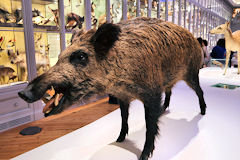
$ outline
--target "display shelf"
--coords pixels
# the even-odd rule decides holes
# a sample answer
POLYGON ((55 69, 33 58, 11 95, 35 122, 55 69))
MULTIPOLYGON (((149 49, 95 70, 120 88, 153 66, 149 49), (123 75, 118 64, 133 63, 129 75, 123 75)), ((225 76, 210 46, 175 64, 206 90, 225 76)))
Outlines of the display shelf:
MULTIPOLYGON (((47 31, 59 31, 58 27, 56 26, 40 25, 33 24, 34 29, 43 29, 47 31)), ((8 23, 0 23, 0 27, 9 27, 19 28, 23 28, 23 24, 8 23)), ((1 28, 0 29, 1 32, 1 28)))
MULTIPOLYGON (((0 23, 0 27, 21 27, 22 29, 23 25, 23 24, 9 23, 0 23)), ((0 28, 0 30, 1 30, 1 29, 0 28)))
MULTIPOLYGON (((32 3, 35 4, 48 5, 53 3, 57 3, 57 0, 32 0, 32 3)), ((20 0, 11 0, 14 1, 22 1, 20 0)))

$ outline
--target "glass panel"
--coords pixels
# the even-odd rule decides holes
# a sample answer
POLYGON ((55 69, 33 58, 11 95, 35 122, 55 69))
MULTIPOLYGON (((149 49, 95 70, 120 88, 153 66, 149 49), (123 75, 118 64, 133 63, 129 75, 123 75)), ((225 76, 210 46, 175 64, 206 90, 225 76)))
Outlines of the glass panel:
POLYGON ((5 1, 0 1, 0 8, 1 12, 0 19, 0 88, 3 87, 16 84, 21 83, 24 81, 27 81, 27 73, 26 56, 24 38, 23 26, 22 25, 17 23, 17 19, 18 21, 23 18, 19 16, 22 15, 21 4, 21 2, 19 1, 3 0, 5 1))
POLYGON ((159 2, 158 1, 160 0, 152 0, 152 6, 151 17, 153 18, 157 18, 157 6, 159 2))
POLYGON ((147 10, 148 4, 147 0, 140 0, 140 12, 141 10, 140 16, 143 17, 147 17, 147 10))
MULTIPOLYGON (((81 29, 85 24, 85 17, 84 4, 84 0, 64 0, 64 10, 65 22, 66 28, 68 31, 76 28, 81 29)), ((92 8, 93 12, 95 8, 95 4, 92 5, 93 9, 92 8)), ((57 8, 57 5, 55 5, 55 8, 57 8)))
POLYGON ((136 17, 136 12, 137 10, 136 5, 137 1, 136 3, 137 0, 128 0, 127 8, 128 6, 127 13, 127 17, 128 19, 132 19, 132 18, 136 17))
POLYGON ((165 20, 165 14, 166 16, 165 12, 166 14, 165 6, 165 2, 166 4, 165 0, 161 0, 160 9, 160 19, 165 20))
POLYGON ((175 6, 174 4, 175 14, 175 21, 174 19, 175 24, 178 24, 178 20, 179 10, 179 0, 175 0, 175 6))
POLYGON ((37 71, 37 75, 39 75, 45 72, 52 66, 57 62, 58 56, 60 52, 60 44, 59 23, 59 12, 58 5, 57 1, 32 1, 33 22, 34 24, 34 34, 35 50, 35 54, 37 71), (45 19, 49 19, 49 22, 46 24, 37 24, 34 19, 35 19, 35 12, 38 12, 45 19))
POLYGON ((92 0, 92 8, 91 6, 92 14, 91 12, 92 18, 92 27, 94 28, 98 28, 98 26, 106 22, 106 0, 92 0))
POLYGON ((110 3, 111 9, 110 13, 112 14, 111 17, 113 23, 118 23, 122 18, 122 0, 111 0, 110 3))
POLYGON ((181 20, 181 26, 184 27, 184 17, 185 19, 184 12, 185 12, 184 3, 185 0, 181 0, 181 17, 182 15, 181 20))
POLYGON ((168 0, 168 21, 173 22, 173 1, 175 0, 168 0))
POLYGON ((187 0, 186 5, 186 28, 189 29, 189 24, 190 26, 189 22, 190 23, 189 17, 191 10, 191 5, 187 0))

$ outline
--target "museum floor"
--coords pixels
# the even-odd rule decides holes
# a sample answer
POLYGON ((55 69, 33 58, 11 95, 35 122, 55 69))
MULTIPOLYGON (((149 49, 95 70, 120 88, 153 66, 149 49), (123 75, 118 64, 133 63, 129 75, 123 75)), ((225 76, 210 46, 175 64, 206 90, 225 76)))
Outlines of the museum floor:
MULTIPOLYGON (((222 75, 223 71, 219 68, 205 68, 200 71, 200 82, 203 90, 206 103, 208 108, 205 116, 201 116, 197 97, 195 93, 182 80, 175 86, 170 103, 170 109, 161 117, 159 122, 160 134, 156 141, 156 145, 153 156, 150 160, 239 160, 240 156, 239 152, 240 144, 240 88, 232 89, 234 90, 212 87, 211 86, 218 83, 223 83, 240 85, 240 75, 237 75, 237 69, 230 69, 225 77, 222 75)), ((145 139, 145 128, 143 104, 140 101, 136 100, 131 103, 129 122, 129 134, 124 143, 116 143, 115 141, 119 133, 121 124, 120 117, 120 111, 118 109, 103 117, 83 127, 61 137, 14 158, 16 160, 40 160, 44 159, 49 160, 104 160, 137 160, 142 150, 145 139)))

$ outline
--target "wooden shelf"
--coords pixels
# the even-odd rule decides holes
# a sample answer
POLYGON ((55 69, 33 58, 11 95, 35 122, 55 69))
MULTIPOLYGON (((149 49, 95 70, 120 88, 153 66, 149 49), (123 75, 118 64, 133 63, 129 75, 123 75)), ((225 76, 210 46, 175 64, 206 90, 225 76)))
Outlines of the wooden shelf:
MULTIPOLYGON (((34 24, 33 25, 34 29, 40 29, 48 31, 55 31, 59 32, 59 30, 57 26, 40 25, 34 24)), ((4 27, 8 28, 12 27, 10 28, 19 28, 23 29, 23 24, 9 23, 0 23, 0 27, 4 27)), ((1 32, 1 28, 0 30, 1 32)))
MULTIPOLYGON (((35 4, 48 5, 53 3, 57 3, 57 0, 32 0, 32 3, 35 4)), ((15 1, 22 1, 20 0, 12 0, 15 1)))
POLYGON ((67 110, 60 114, 47 117, 37 121, 32 122, 4 132, 0 133, 0 148, 1 150, 0 155, 1 159, 9 159, 28 151, 44 144, 62 136, 80 128, 92 122, 119 108, 119 106, 112 104, 108 104, 108 98, 104 98, 95 102, 90 103, 73 109, 67 110), (23 136, 18 133, 25 128, 31 126, 38 126, 43 129, 41 132, 35 135, 23 136))

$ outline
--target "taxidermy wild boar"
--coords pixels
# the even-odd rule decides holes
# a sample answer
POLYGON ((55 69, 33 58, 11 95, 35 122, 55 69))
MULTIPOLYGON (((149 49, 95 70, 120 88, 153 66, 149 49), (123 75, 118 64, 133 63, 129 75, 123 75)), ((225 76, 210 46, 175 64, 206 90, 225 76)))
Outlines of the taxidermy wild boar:
POLYGON ((42 98, 46 91, 53 86, 57 93, 64 93, 58 105, 51 110, 49 115, 59 113, 66 107, 80 100, 85 99, 94 94, 108 93, 120 99, 120 105, 122 120, 122 128, 117 141, 120 142, 124 141, 125 137, 128 132, 128 110, 130 101, 134 99, 139 99, 144 103, 146 123, 147 128, 145 145, 139 160, 147 160, 154 150, 154 142, 155 138, 158 133, 158 118, 165 110, 169 104, 171 94, 171 90, 175 83, 180 80, 185 80, 190 87, 195 90, 198 96, 202 115, 205 114, 206 105, 204 100, 202 88, 199 85, 199 79, 198 75, 201 64, 201 48, 198 42, 190 32, 181 27, 169 22, 165 22, 159 19, 143 18, 137 18, 135 19, 121 22, 117 24, 106 23, 102 25, 96 30, 93 29, 86 32, 80 31, 74 35, 71 45, 59 55, 59 59, 56 65, 51 68, 50 70, 33 80, 23 91, 19 92, 19 96, 28 102, 31 103, 42 98), (164 105, 161 104, 161 96, 164 91, 166 95, 164 105))

